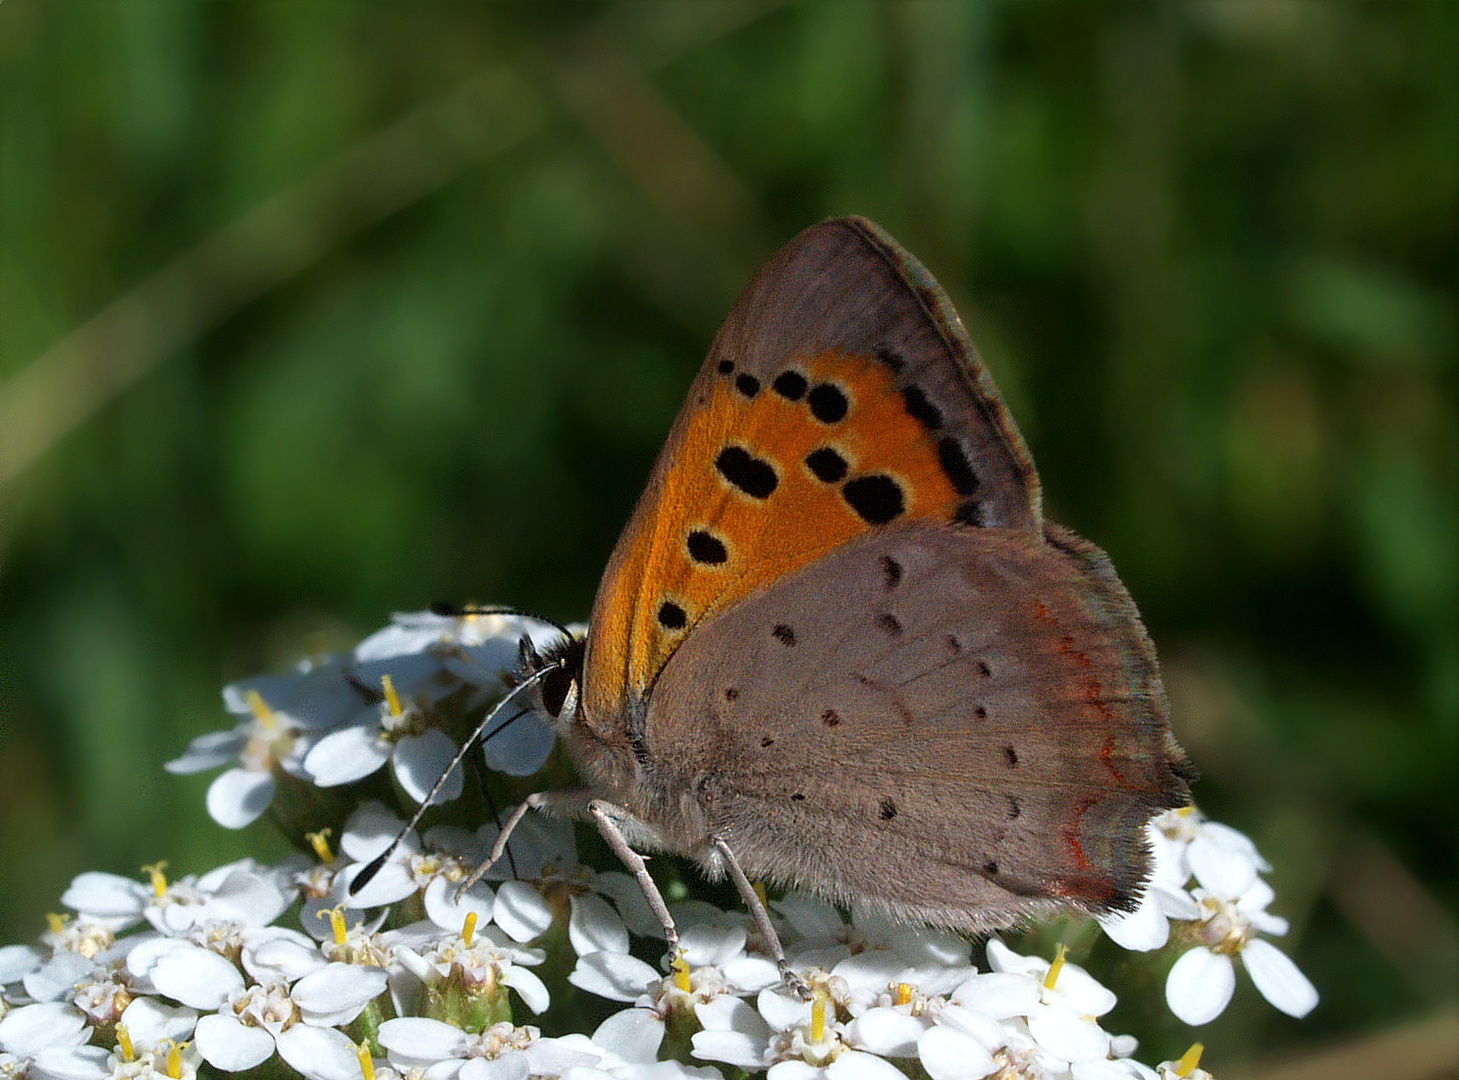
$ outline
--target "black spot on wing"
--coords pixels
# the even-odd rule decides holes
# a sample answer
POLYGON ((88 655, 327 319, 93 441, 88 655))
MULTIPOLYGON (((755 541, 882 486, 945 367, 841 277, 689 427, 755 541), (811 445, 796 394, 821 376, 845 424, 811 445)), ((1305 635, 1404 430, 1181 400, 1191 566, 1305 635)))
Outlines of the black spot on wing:
POLYGON ((829 382, 819 384, 812 388, 807 395, 807 402, 814 417, 822 423, 830 424, 838 422, 845 418, 849 410, 849 401, 845 393, 839 386, 829 382))
POLYGON ((905 359, 895 350, 887 346, 878 346, 875 351, 877 358, 894 373, 900 373, 905 367, 905 359))
POLYGON ((728 554, 725 544, 711 533, 705 530, 692 530, 687 538, 686 546, 692 560, 698 564, 716 566, 727 562, 728 554))
POLYGON ((687 625, 687 614, 681 606, 671 601, 666 601, 661 604, 657 614, 658 623, 664 628, 671 630, 681 629, 687 625))
POLYGON ((990 523, 984 502, 978 499, 966 499, 958 504, 953 516, 956 522, 965 525, 976 527, 987 527, 990 523))
POLYGON ((965 496, 973 494, 979 488, 979 481, 968 457, 960 442, 952 436, 946 436, 938 441, 938 453, 940 465, 957 494, 965 496))
POLYGON ((771 633, 773 637, 787 647, 794 647, 797 642, 796 634, 793 628, 787 624, 776 624, 772 629, 771 633))
POLYGON ((736 388, 745 398, 754 398, 759 392, 761 388, 760 380, 754 376, 747 373, 742 373, 736 376, 735 383, 736 388))
POLYGON ((895 479, 884 474, 874 474, 855 478, 846 482, 842 489, 843 497, 862 520, 872 525, 886 524, 901 516, 905 509, 902 489, 895 479))
POLYGON ((722 374, 730 374, 734 369, 734 365, 732 361, 726 359, 719 361, 717 368, 718 372, 722 374))
POLYGON ((813 475, 823 483, 837 483, 846 476, 849 467, 845 458, 837 451, 830 447, 821 447, 808 454, 804 460, 813 475))
POLYGON ((885 797, 880 801, 879 812, 880 818, 885 821, 890 821, 897 815, 898 811, 897 807, 893 799, 889 797, 885 797))
POLYGON ((799 371, 787 370, 778 374, 771 384, 773 390, 779 395, 789 401, 799 401, 806 393, 808 386, 807 380, 799 371))
POLYGON ((778 485, 778 476, 773 465, 765 460, 754 456, 742 447, 731 445, 722 450, 716 460, 716 469, 727 482, 748 496, 759 499, 769 498, 778 485))
POLYGON ((943 425, 943 417, 939 408, 929 400, 921 388, 915 385, 909 385, 902 388, 902 394, 908 413, 930 431, 939 430, 943 425))
POLYGON ((876 622, 878 629, 891 638, 899 638, 903 633, 903 624, 892 613, 883 613, 877 617, 876 622))
POLYGON ((884 585, 887 590, 895 588, 903 578, 903 566, 891 556, 884 555, 879 558, 879 564, 882 571, 884 585))

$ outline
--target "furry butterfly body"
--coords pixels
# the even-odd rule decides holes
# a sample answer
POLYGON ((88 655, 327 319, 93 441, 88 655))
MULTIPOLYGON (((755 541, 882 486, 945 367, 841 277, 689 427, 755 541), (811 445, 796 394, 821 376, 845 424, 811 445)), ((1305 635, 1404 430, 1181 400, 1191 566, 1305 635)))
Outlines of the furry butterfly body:
POLYGON ((1191 770, 1171 735, 1155 653, 1134 606, 1102 551, 1043 518, 1037 473, 1016 427, 943 291, 916 261, 870 221, 845 217, 810 227, 785 246, 756 276, 718 334, 605 572, 586 635, 530 667, 561 665, 545 695, 585 789, 537 797, 532 805, 590 812, 631 866, 632 847, 688 855, 715 876, 729 871, 765 926, 746 875, 871 904, 897 918, 980 932, 1066 905, 1099 914, 1135 905, 1150 865, 1143 825, 1158 811, 1187 803, 1191 770))

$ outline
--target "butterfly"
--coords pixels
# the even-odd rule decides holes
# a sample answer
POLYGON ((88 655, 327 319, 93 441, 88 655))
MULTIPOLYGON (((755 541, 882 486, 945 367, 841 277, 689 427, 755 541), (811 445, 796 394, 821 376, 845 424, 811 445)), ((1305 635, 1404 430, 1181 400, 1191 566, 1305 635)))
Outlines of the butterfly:
POLYGON ((673 923, 638 853, 657 850, 694 859, 711 878, 731 877, 786 971, 772 925, 749 880, 760 879, 874 907, 898 920, 979 933, 1066 908, 1101 914, 1133 909, 1151 867, 1145 825, 1156 812, 1186 804, 1194 773, 1172 736, 1155 651, 1129 596, 1102 550, 1043 517, 1038 475, 1018 430, 944 291, 923 267, 873 222, 851 216, 814 224, 786 244, 755 276, 716 336, 604 573, 585 635, 523 659, 584 786, 530 797, 503 829, 496 857, 516 820, 532 806, 591 818, 638 877, 674 944, 673 923))

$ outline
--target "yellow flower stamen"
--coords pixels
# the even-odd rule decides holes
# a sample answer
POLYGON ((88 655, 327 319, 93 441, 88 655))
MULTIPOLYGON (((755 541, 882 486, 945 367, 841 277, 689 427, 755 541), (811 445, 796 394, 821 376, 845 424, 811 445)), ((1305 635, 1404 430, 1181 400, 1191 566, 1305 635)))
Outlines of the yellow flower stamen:
POLYGON ((908 1005, 912 1000, 913 992, 913 988, 909 983, 901 982, 894 987, 893 1002, 894 1005, 908 1005))
POLYGON ((278 725, 273 711, 256 690, 250 689, 245 693, 245 700, 257 720, 267 729, 272 730, 278 725))
POLYGON ((124 1061, 129 1063, 135 1060, 135 1050, 128 1030, 125 1024, 118 1022, 115 1027, 115 1034, 118 1048, 124 1061))
POLYGON ((328 864, 334 862, 334 854, 328 840, 333 830, 327 827, 319 831, 306 833, 305 836, 319 860, 323 863, 328 864))
POLYGON ((356 1045, 356 1052, 363 1080, 375 1080, 375 1072, 372 1055, 368 1043, 362 1042, 356 1045))
POLYGON ((818 986, 815 990, 812 1005, 810 1032, 810 1040, 814 1045, 825 1041, 827 1029, 827 1006, 829 999, 829 995, 825 988, 818 986))
POLYGON ((58 934, 63 932, 69 917, 53 912, 46 915, 47 924, 51 933, 58 934))
POLYGON ((474 911, 468 911, 465 917, 461 934, 464 943, 469 947, 471 946, 478 921, 478 914, 474 911))
POLYGON ((322 910, 317 914, 321 918, 326 918, 330 919, 331 931, 334 942, 337 946, 343 946, 347 941, 348 927, 344 911, 346 910, 345 905, 341 904, 333 908, 322 910))
POLYGON ((1056 947, 1056 955, 1050 966, 1043 983, 1044 989, 1052 991, 1055 987, 1057 980, 1065 965, 1068 950, 1064 944, 1060 943, 1056 947))
POLYGON ((172 1080, 180 1080, 183 1074, 182 1059, 183 1050, 189 1044, 173 1042, 167 1048, 166 1068, 167 1076, 172 1080))
POLYGON ((672 975, 675 987, 682 992, 687 993, 691 992, 691 969, 682 951, 675 954, 671 967, 672 975))
POLYGON ((163 860, 156 863, 142 866, 141 871, 149 875, 155 896, 159 900, 165 896, 168 886, 167 880, 163 872, 168 865, 167 861, 163 860))
POLYGON ((404 713, 400 697, 393 683, 392 677, 385 673, 382 677, 382 686, 387 705, 392 716, 398 717, 404 713))
POLYGON ((1176 1064, 1176 1076, 1183 1078, 1190 1076, 1198 1067, 1204 1048, 1202 1043, 1197 1042, 1193 1044, 1176 1064))

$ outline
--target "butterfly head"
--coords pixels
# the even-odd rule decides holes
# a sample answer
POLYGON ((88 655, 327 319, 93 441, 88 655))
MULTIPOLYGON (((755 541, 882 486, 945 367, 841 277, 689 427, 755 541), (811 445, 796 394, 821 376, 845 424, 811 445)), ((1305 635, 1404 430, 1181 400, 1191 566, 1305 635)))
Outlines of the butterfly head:
POLYGON ((539 652, 528 637, 522 638, 519 647, 519 662, 512 685, 518 684, 534 677, 539 678, 537 691, 541 710, 557 723, 570 724, 576 715, 579 704, 586 640, 584 636, 564 631, 554 642, 539 652))

